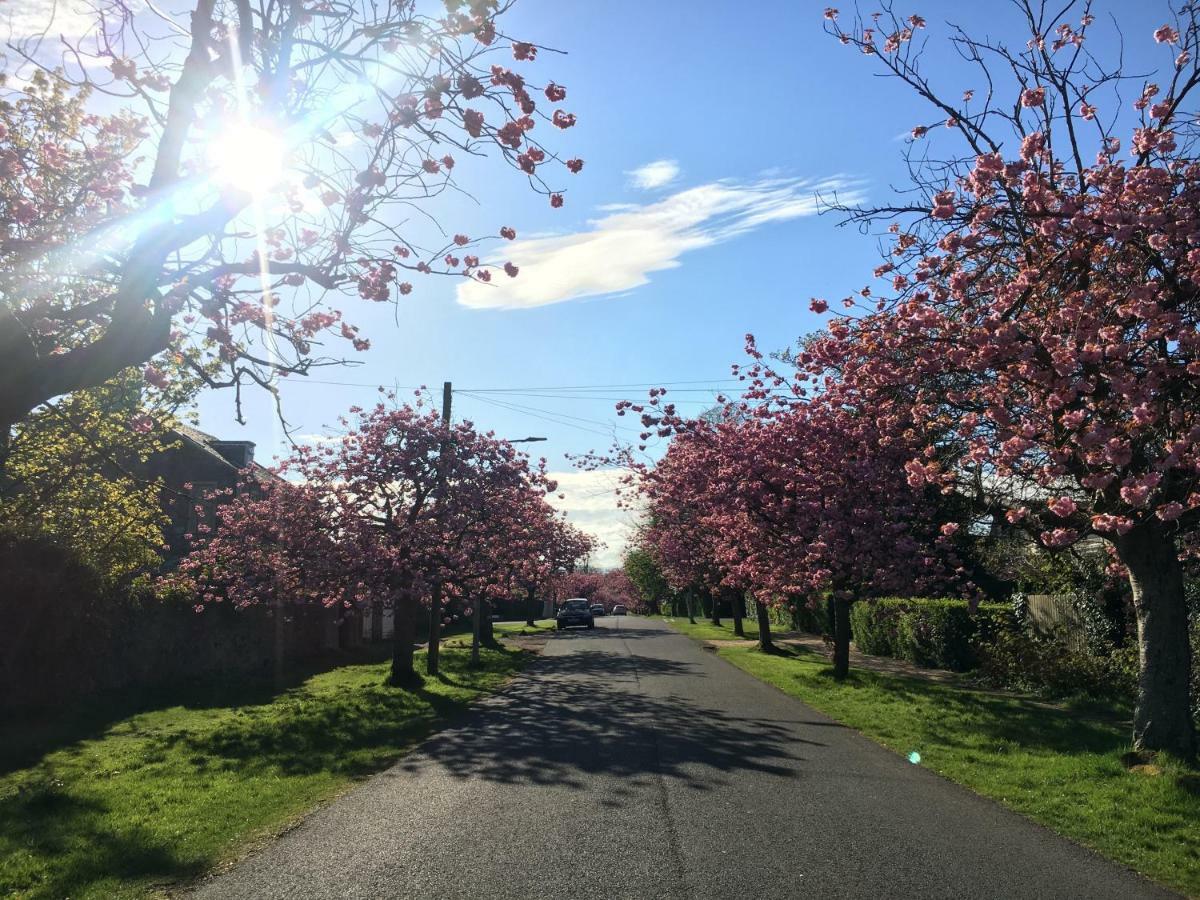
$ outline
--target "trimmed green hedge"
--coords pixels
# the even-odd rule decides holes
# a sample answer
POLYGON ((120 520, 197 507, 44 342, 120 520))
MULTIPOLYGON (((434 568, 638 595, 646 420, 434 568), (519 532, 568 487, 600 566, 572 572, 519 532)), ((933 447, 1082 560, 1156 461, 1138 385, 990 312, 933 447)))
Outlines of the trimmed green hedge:
POLYGON ((977 645, 991 640, 998 630, 1012 623, 1012 612, 1006 604, 979 604, 973 613, 967 601, 951 599, 909 598, 887 598, 873 601, 858 601, 851 606, 851 628, 854 642, 862 653, 904 659, 922 666, 964 671, 978 666, 977 645))

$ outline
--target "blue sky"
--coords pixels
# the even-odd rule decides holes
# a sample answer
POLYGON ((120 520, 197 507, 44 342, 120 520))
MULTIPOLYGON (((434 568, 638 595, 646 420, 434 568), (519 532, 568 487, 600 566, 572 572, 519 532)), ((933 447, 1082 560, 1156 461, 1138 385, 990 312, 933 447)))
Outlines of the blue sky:
MULTIPOLYGON (((540 434, 549 440, 534 446, 557 472, 571 471, 564 455, 607 447, 617 426, 634 424, 612 413, 616 398, 645 396, 639 387, 476 395, 477 390, 679 383, 689 408, 699 410, 742 358, 743 335, 752 331, 765 349, 784 347, 820 324, 807 307, 811 296, 839 297, 866 283, 877 260, 876 239, 839 225, 835 215, 810 215, 815 185, 882 201, 903 177, 901 136, 930 116, 898 82, 875 78, 876 66, 821 32, 823 3, 609 0, 603 4, 520 0, 506 19, 505 32, 569 51, 565 57, 544 53, 524 70, 535 84, 552 79, 568 87, 566 108, 579 114, 578 126, 553 138, 566 154, 586 159, 583 174, 563 177, 567 205, 554 211, 515 174, 494 166, 461 165, 461 183, 479 202, 459 199, 436 210, 447 230, 481 234, 512 224, 523 238, 495 252, 510 252, 523 269, 518 280, 491 290, 457 291, 454 281, 424 279, 396 311, 349 300, 346 318, 361 325, 374 346, 357 367, 323 370, 305 384, 284 387, 286 416, 298 434, 319 434, 352 404, 369 404, 377 395, 372 385, 428 385, 438 396, 443 379, 456 384, 455 413, 510 439, 540 434)), ((951 97, 979 85, 946 44, 947 20, 1001 39, 1019 39, 1020 21, 1003 3, 923 3, 930 71, 951 97)), ((1098 3, 1093 50, 1112 50, 1111 12, 1125 29, 1127 68, 1146 72, 1170 59, 1149 37, 1167 18, 1166 4, 1098 3)), ((570 515, 610 543, 599 564, 615 563, 628 517, 614 512, 604 476, 569 474, 562 480, 570 515)), ((200 406, 201 426, 223 437, 254 440, 263 461, 285 448, 266 398, 250 396, 247 426, 235 424, 230 394, 205 395, 200 406)))

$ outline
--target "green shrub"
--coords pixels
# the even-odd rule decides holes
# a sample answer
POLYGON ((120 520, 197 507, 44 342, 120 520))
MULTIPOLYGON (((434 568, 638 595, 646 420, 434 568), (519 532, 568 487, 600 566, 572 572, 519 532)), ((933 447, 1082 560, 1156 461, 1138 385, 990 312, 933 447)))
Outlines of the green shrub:
POLYGON ((973 612, 967 601, 950 599, 908 598, 890 598, 871 601, 860 601, 851 607, 851 625, 854 641, 861 652, 905 659, 918 665, 964 671, 977 665, 976 644, 987 641, 999 629, 1010 625, 1012 617, 1010 608, 1002 604, 980 604, 973 612))
POLYGON ((812 603, 796 603, 791 610, 791 626, 794 630, 816 634, 823 634, 829 630, 827 619, 826 605, 824 599, 818 599, 812 603))
POLYGON ((1067 640, 1065 634, 1039 636, 1018 628, 1001 629, 977 648, 980 662, 979 672, 983 680, 995 686, 1028 692, 1051 698, 1082 697, 1109 700, 1130 700, 1136 695, 1137 659, 1135 647, 1130 646, 1099 655, 1067 640))
POLYGON ((898 625, 899 619, 905 608, 904 601, 879 600, 874 602, 860 601, 851 606, 850 616, 853 639, 859 651, 866 654, 893 657, 898 656, 898 625))

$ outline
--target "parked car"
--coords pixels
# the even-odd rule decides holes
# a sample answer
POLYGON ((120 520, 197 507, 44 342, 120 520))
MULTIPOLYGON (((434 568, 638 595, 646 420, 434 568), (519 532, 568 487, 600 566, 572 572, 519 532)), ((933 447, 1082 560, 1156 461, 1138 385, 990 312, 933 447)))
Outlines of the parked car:
POLYGON ((595 627, 594 616, 585 598, 575 598, 566 600, 556 616, 557 630, 562 630, 568 627, 585 627, 591 629, 595 627))
POLYGON ((612 611, 612 615, 617 616, 623 616, 627 614, 627 609, 625 605, 618 604, 613 607, 612 611))
POLYGON ((595 617, 602 617, 606 615, 605 607, 600 604, 595 604, 590 607, 590 610, 595 617))

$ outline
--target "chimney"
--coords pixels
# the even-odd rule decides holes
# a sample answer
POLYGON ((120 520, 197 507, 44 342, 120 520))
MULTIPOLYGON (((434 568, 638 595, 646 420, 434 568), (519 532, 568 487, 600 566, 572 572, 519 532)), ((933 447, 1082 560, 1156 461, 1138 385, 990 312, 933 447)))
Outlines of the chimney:
POLYGON ((239 469, 247 468, 254 462, 255 443, 247 441, 213 441, 210 446, 232 465, 239 469))

